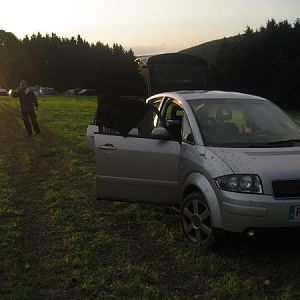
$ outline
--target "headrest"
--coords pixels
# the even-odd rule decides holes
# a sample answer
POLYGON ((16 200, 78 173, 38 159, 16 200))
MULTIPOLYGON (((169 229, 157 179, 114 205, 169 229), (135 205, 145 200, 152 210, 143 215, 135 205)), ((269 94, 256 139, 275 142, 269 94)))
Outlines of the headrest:
POLYGON ((171 115, 171 119, 174 120, 182 120, 182 115, 177 115, 177 111, 181 111, 182 110, 181 107, 177 106, 175 106, 172 108, 171 115))
POLYGON ((232 118, 232 111, 225 108, 218 108, 216 112, 216 120, 220 121, 231 120, 232 118))

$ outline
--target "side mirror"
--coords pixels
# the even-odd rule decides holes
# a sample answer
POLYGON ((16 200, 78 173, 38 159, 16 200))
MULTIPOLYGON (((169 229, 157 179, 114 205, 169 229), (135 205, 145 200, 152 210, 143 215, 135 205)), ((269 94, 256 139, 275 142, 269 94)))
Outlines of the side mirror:
POLYGON ((170 135, 167 129, 163 127, 157 127, 153 129, 151 133, 152 136, 159 139, 164 139, 164 140, 168 139, 170 135))

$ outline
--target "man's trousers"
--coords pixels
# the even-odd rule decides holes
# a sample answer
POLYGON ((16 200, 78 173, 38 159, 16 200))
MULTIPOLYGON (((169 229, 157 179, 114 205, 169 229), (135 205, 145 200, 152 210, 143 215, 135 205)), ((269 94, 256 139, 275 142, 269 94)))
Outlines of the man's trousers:
POLYGON ((40 134, 40 130, 39 125, 37 121, 36 114, 34 111, 30 111, 28 112, 22 112, 22 116, 24 123, 28 136, 31 136, 32 134, 32 126, 36 134, 40 134))

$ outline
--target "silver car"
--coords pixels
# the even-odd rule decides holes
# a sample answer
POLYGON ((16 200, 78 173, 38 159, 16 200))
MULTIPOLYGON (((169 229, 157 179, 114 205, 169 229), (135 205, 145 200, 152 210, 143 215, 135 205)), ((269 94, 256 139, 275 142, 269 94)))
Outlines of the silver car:
POLYGON ((264 98, 240 93, 202 90, 196 87, 205 87, 206 62, 198 58, 180 54, 167 54, 150 58, 148 64, 148 74, 144 74, 149 80, 149 93, 154 95, 144 101, 130 97, 98 97, 98 108, 94 122, 87 128, 87 144, 95 153, 96 163, 97 199, 151 203, 162 205, 180 205, 182 229, 190 241, 209 247, 218 237, 219 229, 252 235, 260 228, 300 227, 300 127, 286 114, 279 108, 264 98))
MULTIPOLYGON (((188 238, 195 243, 210 245, 216 238, 215 230, 220 229, 233 232, 254 232, 256 228, 289 227, 300 226, 300 128, 291 118, 268 100, 258 97, 239 93, 215 91, 183 91, 158 94, 147 99, 145 106, 153 108, 141 114, 140 120, 136 119, 135 125, 127 124, 126 114, 131 121, 134 117, 127 111, 123 120, 112 129, 105 127, 113 118, 99 127, 93 124, 88 127, 87 136, 88 146, 95 151, 96 163, 97 199, 151 203, 162 205, 180 205, 182 228, 188 238), (118 126, 128 128, 127 132, 118 131, 118 126)), ((131 100, 133 108, 138 101, 131 100)))

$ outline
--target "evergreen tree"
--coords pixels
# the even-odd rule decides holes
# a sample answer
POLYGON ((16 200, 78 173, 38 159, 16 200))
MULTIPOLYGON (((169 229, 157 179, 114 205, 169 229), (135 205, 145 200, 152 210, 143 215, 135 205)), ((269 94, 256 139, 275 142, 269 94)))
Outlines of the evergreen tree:
POLYGON ((13 34, 0 30, 0 61, 1 69, 0 86, 9 87, 14 87, 18 83, 20 79, 25 78, 33 85, 37 84, 41 86, 52 86, 60 91, 71 88, 92 88, 97 90, 101 93, 124 94, 144 94, 146 90, 145 84, 138 71, 137 65, 134 62, 134 56, 132 50, 126 51, 120 44, 115 44, 111 47, 100 42, 94 44, 90 44, 79 35, 77 37, 65 38, 58 37, 55 33, 42 35, 40 33, 18 40, 13 34))
POLYGON ((215 68, 215 74, 217 74, 215 81, 215 87, 227 90, 233 90, 255 94, 266 97, 285 108, 300 108, 300 94, 298 88, 300 84, 300 23, 299 18, 294 24, 290 24, 287 20, 277 23, 273 18, 267 22, 266 26, 255 31, 249 27, 247 27, 244 34, 230 40, 225 39, 218 56, 215 68))

